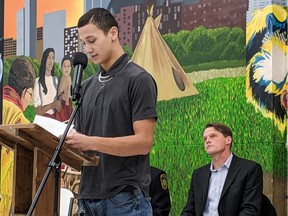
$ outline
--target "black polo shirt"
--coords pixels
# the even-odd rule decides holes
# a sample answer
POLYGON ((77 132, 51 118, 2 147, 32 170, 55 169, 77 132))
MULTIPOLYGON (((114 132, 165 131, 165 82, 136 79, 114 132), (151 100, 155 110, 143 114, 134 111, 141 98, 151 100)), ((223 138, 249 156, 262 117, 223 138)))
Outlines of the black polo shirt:
MULTIPOLYGON (((128 55, 124 53, 111 67, 107 72, 109 77, 105 76, 102 67, 99 72, 84 82, 81 91, 83 102, 76 115, 75 122, 75 127, 78 132, 91 136, 112 137, 118 137, 132 135, 134 134, 133 127, 133 122, 139 120, 151 118, 157 118, 156 106, 157 96, 157 88, 152 76, 141 67, 130 61, 128 55)), ((96 152, 87 152, 87 154, 95 154, 100 156, 100 161, 98 166, 82 166, 81 181, 79 191, 79 199, 102 199, 112 197, 121 191, 126 185, 130 185, 142 189, 147 196, 149 193, 150 176, 149 155, 139 155, 128 157, 119 157, 96 152)))

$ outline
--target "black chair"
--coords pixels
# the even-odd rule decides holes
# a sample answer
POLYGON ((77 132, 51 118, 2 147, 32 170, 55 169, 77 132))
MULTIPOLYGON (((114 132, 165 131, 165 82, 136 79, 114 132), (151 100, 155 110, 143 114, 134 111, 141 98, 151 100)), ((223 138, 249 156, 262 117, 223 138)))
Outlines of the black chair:
POLYGON ((167 177, 166 173, 164 171, 159 169, 155 167, 151 167, 151 178, 150 191, 149 191, 151 199, 151 203, 153 210, 153 216, 168 216, 171 208, 171 204, 169 191, 167 177))
POLYGON ((262 201, 261 205, 260 216, 277 216, 276 210, 267 196, 263 194, 262 197, 262 201))

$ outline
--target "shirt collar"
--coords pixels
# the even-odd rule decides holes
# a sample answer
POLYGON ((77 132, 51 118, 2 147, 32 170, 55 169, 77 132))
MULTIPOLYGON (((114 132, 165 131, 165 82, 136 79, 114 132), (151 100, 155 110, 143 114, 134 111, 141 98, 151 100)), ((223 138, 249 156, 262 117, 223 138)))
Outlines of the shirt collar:
POLYGON ((100 73, 103 74, 107 73, 111 76, 113 76, 123 68, 127 63, 130 60, 127 53, 125 53, 119 57, 116 61, 108 70, 109 71, 105 71, 101 66, 100 69, 100 73))
MULTIPOLYGON (((230 167, 233 156, 233 155, 231 152, 229 156, 223 165, 219 167, 219 169, 224 166, 228 169, 230 168, 228 167, 230 167)), ((217 170, 213 169, 213 165, 211 161, 210 167, 210 171, 215 171, 217 170)))

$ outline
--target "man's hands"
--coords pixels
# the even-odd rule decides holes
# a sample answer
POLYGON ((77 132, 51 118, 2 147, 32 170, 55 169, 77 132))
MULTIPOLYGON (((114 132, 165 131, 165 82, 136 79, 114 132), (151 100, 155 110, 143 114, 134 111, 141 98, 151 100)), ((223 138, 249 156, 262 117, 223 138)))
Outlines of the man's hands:
POLYGON ((76 132, 71 132, 73 133, 69 133, 66 137, 65 142, 68 146, 80 151, 87 151, 92 149, 89 149, 89 137, 83 134, 76 132))

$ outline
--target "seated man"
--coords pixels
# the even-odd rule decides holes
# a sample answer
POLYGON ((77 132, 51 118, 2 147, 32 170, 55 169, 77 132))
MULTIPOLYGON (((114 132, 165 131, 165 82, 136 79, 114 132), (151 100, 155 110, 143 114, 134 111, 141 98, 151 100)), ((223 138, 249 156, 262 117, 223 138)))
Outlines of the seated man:
POLYGON ((203 136, 205 152, 213 158, 211 164, 208 164, 195 170, 192 176, 187 203, 182 212, 181 216, 201 216, 215 215, 226 216, 232 216, 236 215, 240 216, 255 215, 260 215, 263 184, 263 175, 261 166, 257 163, 252 161, 240 158, 231 153, 232 139, 232 132, 230 128, 225 125, 218 123, 210 123, 205 126, 203 136))
POLYGON ((153 216, 168 216, 170 211, 171 206, 170 197, 166 173, 162 170, 159 169, 155 167, 151 167, 151 181, 149 193, 151 198, 151 203, 153 211, 153 216))

